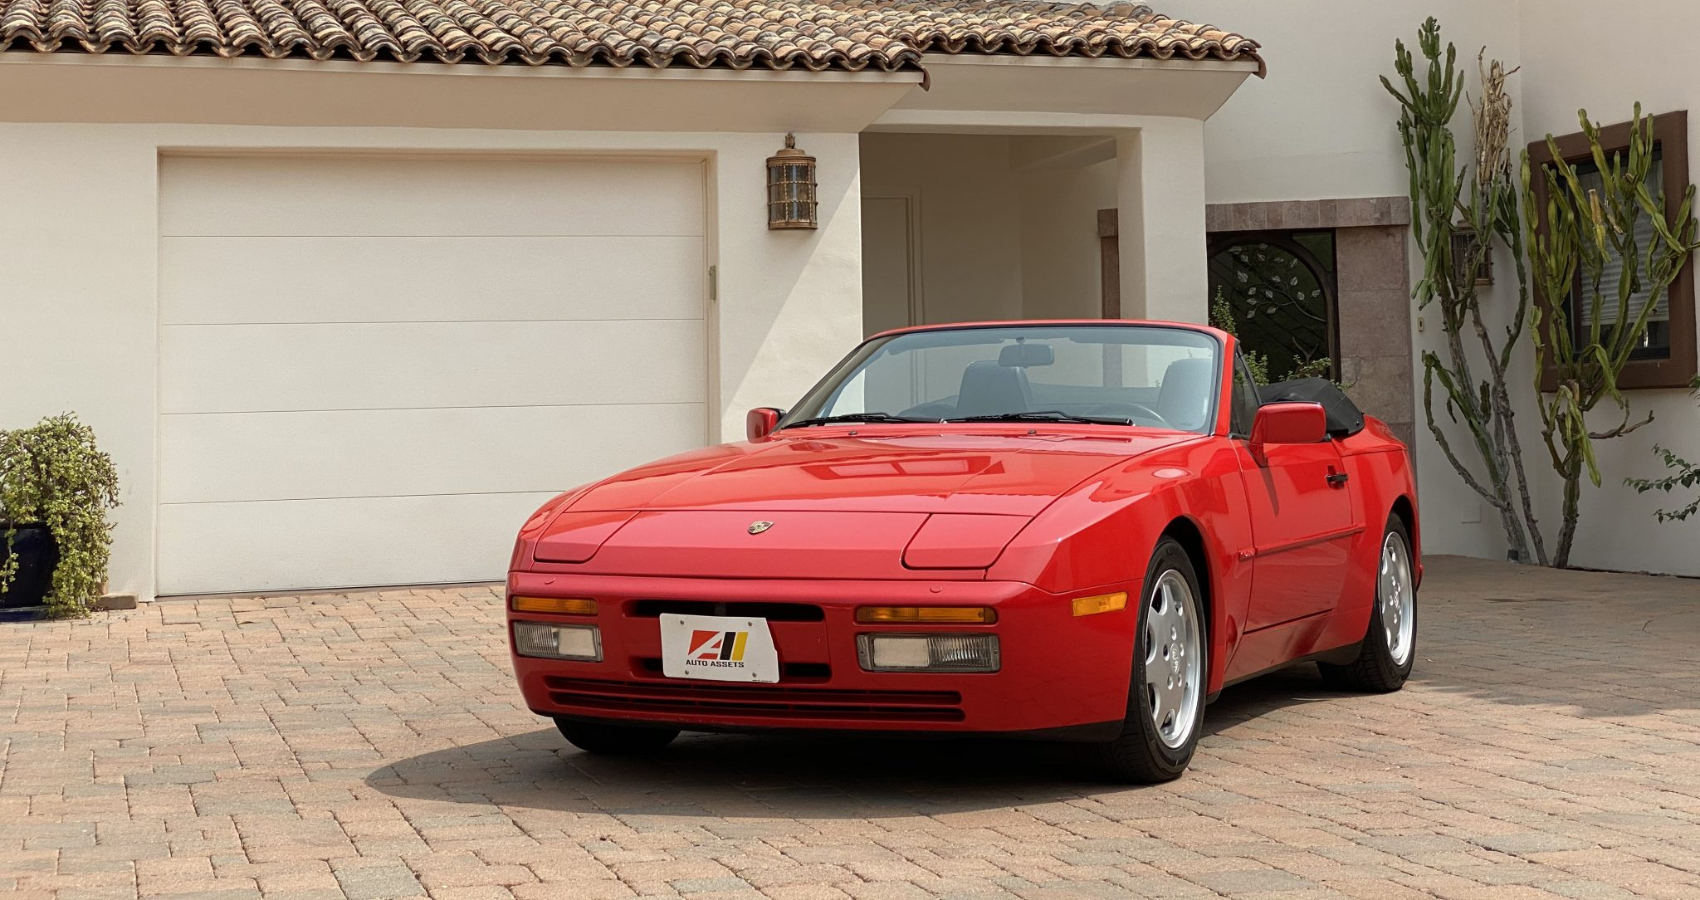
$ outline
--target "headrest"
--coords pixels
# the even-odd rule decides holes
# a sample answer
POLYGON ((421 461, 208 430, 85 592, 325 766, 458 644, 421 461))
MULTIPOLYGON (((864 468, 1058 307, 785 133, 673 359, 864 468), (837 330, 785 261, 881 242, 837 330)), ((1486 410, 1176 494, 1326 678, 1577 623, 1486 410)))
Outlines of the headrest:
POLYGON ((1216 366, 1214 360, 1206 357, 1177 359, 1166 368, 1160 387, 1156 412, 1173 427, 1185 430, 1196 430, 1206 425, 1205 421, 1213 395, 1216 366))
POLYGON ((1003 366, 999 361, 981 360, 969 365, 964 372, 957 401, 957 416, 964 417, 1030 411, 1030 388, 1023 369, 1003 366))

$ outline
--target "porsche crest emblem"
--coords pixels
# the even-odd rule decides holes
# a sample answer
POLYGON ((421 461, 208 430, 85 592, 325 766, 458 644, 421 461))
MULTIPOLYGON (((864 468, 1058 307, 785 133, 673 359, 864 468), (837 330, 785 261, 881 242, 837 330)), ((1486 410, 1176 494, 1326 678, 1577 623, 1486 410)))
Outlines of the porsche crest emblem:
POLYGON ((748 533, 752 535, 760 534, 768 530, 773 527, 774 523, 770 521, 755 521, 748 528, 748 533))

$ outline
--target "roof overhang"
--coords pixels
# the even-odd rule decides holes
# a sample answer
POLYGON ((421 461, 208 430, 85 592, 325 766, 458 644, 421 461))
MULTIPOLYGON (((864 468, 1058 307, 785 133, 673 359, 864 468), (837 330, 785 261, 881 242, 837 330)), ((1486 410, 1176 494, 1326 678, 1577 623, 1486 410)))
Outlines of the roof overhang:
POLYGON ((909 92, 919 92, 924 73, 915 70, 850 72, 765 69, 452 65, 332 60, 104 55, 76 53, 0 53, 0 121, 211 124, 316 127, 407 127, 535 130, 713 132, 860 132, 909 92))
POLYGON ((1059 122, 1073 118, 1158 116, 1206 119, 1215 113, 1246 80, 1260 72, 1259 60, 1210 60, 928 55, 924 61, 930 75, 929 90, 909 92, 874 123, 873 130, 938 130, 945 126, 1018 119, 1059 122))

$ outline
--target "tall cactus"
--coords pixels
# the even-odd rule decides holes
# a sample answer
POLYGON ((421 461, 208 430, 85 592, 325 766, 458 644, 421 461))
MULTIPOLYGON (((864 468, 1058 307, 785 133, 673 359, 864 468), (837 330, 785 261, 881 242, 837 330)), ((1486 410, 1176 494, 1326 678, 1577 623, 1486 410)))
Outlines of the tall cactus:
POLYGON ((1380 81, 1402 106, 1397 128, 1404 146, 1414 211, 1412 228, 1423 258, 1423 275, 1413 291, 1419 309, 1437 305, 1446 342, 1445 356, 1424 350, 1424 417, 1434 440, 1462 480, 1499 513, 1512 559, 1548 563, 1529 490, 1506 377, 1514 349, 1524 330, 1530 305, 1519 208, 1507 150, 1510 101, 1503 88, 1507 73, 1499 63, 1482 64, 1483 96, 1473 107, 1477 154, 1471 164, 1459 164, 1452 123, 1465 90, 1455 46, 1446 43, 1443 57, 1439 23, 1431 16, 1420 29, 1418 47, 1427 66, 1419 79, 1415 57, 1401 41, 1396 43, 1395 71, 1400 85, 1383 76, 1380 81), (1517 264, 1518 299, 1509 324, 1497 338, 1486 322, 1475 284, 1496 244, 1508 247, 1517 264), (1441 387, 1447 417, 1467 430, 1474 453, 1468 463, 1454 448, 1436 416, 1435 383, 1441 387), (1476 236, 1462 260, 1454 257, 1454 237, 1468 230, 1476 236), (1467 332, 1475 337, 1488 377, 1476 376, 1467 332))

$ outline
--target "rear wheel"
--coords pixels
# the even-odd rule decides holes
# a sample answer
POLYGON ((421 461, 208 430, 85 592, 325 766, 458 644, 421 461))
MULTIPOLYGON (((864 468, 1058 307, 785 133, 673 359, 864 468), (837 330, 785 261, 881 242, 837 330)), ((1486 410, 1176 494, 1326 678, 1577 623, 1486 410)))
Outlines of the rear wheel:
POLYGON ((1152 783, 1173 780, 1184 772, 1194 753, 1201 730, 1206 694, 1207 653, 1202 595, 1193 562, 1178 542, 1166 536, 1159 542, 1148 568, 1142 591, 1127 712, 1121 736, 1099 748, 1106 775, 1119 782, 1152 783))
POLYGON ((1408 533, 1402 521, 1395 515, 1387 522, 1378 563, 1376 600, 1357 660, 1345 665, 1318 664, 1322 677, 1330 686, 1345 690, 1382 693, 1399 690, 1408 678, 1415 659, 1417 613, 1414 574, 1408 533))
POLYGON ((557 717, 554 721, 558 729, 567 741, 580 749, 593 754, 616 756, 642 755, 660 751, 679 735, 679 730, 622 725, 557 717))

